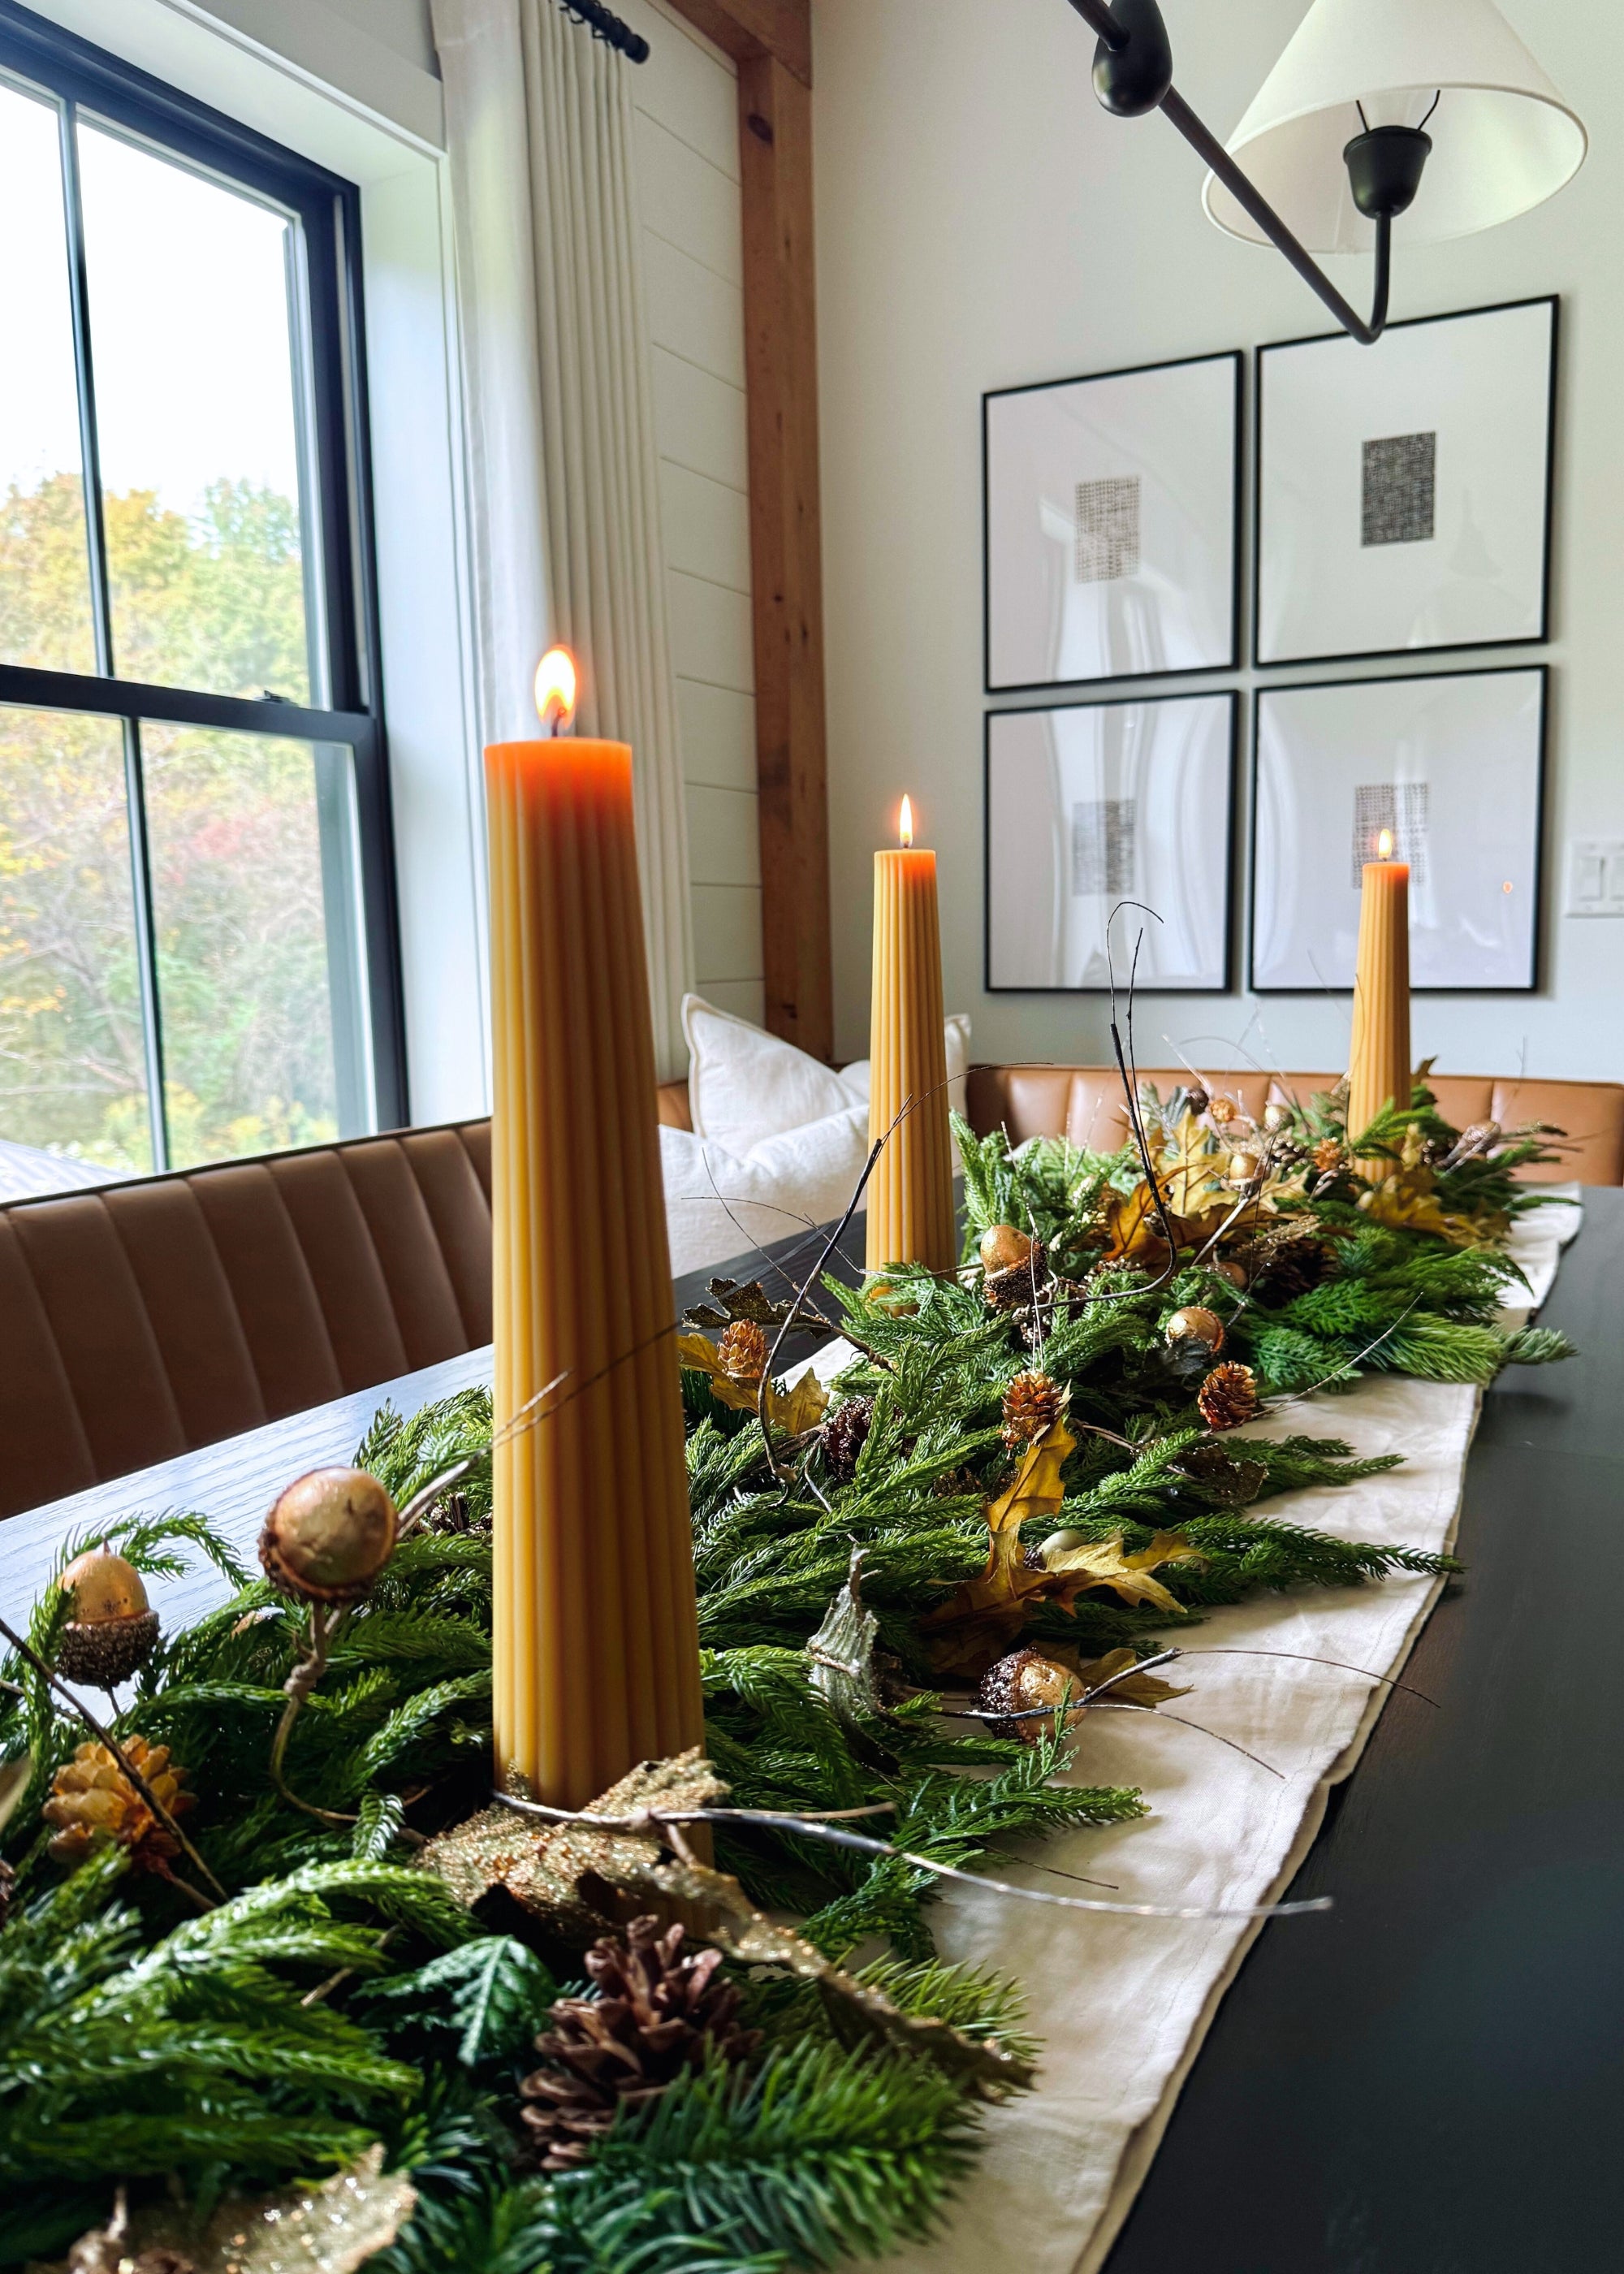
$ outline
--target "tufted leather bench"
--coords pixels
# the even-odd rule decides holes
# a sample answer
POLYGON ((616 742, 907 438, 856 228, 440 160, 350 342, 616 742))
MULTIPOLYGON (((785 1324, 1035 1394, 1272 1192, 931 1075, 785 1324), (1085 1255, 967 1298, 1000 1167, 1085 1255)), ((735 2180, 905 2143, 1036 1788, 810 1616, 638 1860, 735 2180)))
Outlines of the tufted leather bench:
MULTIPOLYGON (((1624 1084, 1435 1076, 1432 1084, 1442 1113, 1459 1128, 1493 1119, 1507 1127, 1535 1120, 1564 1129, 1560 1163, 1524 1171, 1526 1180, 1610 1185, 1624 1184, 1624 1084)), ((1064 1135, 1075 1144, 1109 1152, 1126 1141, 1128 1130, 1120 1079, 1114 1068, 1035 1065, 975 1066, 968 1077, 969 1119, 981 1134, 1003 1125, 1017 1142, 1036 1134, 1064 1135)), ((1327 1073, 1268 1074, 1258 1072, 1207 1077, 1255 1119, 1271 1096, 1309 1097, 1331 1088, 1338 1077, 1327 1073)), ((1139 1079, 1164 1095, 1190 1078, 1185 1069, 1139 1068, 1139 1079)))

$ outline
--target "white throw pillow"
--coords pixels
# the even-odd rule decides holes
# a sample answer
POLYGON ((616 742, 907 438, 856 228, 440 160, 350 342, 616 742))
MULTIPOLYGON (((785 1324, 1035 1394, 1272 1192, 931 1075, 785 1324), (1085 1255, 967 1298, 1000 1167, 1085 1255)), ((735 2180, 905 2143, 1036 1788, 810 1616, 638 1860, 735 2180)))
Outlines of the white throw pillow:
POLYGON ((808 1227, 837 1218, 844 1212, 868 1155, 867 1107, 850 1103, 843 1111, 765 1140, 740 1157, 717 1141, 662 1126, 659 1133, 673 1275, 679 1276, 745 1255, 753 1245, 768 1246, 808 1227))
MULTIPOLYGON (((948 1099, 951 1111, 967 1118, 967 1073, 970 1058, 971 1021, 967 1013, 949 1014, 945 1021, 946 1068, 949 1080, 948 1099)), ((868 1101, 870 1091, 870 1060, 863 1059, 843 1067, 840 1077, 853 1095, 868 1101)))
POLYGON ((689 994, 683 999, 682 1019, 689 1051, 689 1102, 694 1133, 720 1142, 731 1154, 742 1156, 761 1141, 845 1111, 853 1101, 853 1093, 833 1070, 794 1046, 689 994))

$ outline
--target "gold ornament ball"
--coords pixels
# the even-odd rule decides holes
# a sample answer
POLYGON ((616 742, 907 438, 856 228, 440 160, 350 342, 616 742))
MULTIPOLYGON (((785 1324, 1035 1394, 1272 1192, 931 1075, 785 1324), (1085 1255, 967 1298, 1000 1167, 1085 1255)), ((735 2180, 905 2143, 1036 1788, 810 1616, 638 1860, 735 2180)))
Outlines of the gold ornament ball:
POLYGON ((981 1239, 979 1249, 980 1259, 984 1271, 989 1276, 996 1276, 1029 1263, 1034 1247, 1032 1239, 1016 1227, 1005 1224, 996 1224, 989 1228, 981 1239))
POLYGON ((1237 1110, 1235 1102, 1224 1096, 1211 1097, 1207 1110, 1211 1121, 1220 1127, 1227 1126, 1236 1118, 1237 1110))
POLYGON ((1220 1258, 1211 1266, 1214 1271, 1230 1285, 1243 1291, 1248 1284, 1247 1272, 1240 1263, 1231 1259, 1220 1258))
POLYGON ((1193 1341, 1214 1357, 1222 1349, 1226 1337, 1223 1323, 1214 1313, 1204 1306, 1190 1306, 1177 1310, 1169 1320, 1164 1329, 1165 1339, 1170 1346, 1184 1341, 1193 1341))
POLYGON ((393 1501, 379 1481, 365 1472, 349 1468, 327 1468, 310 1472, 288 1487, 274 1504, 259 1539, 259 1558, 268 1578, 285 1593, 314 1602, 338 1604, 358 1600, 386 1565, 395 1546, 399 1517, 393 1501))
POLYGON ((85 1551, 63 1572, 60 1584, 71 1600, 72 1615, 61 1634, 56 1669, 64 1679, 111 1690, 139 1669, 157 1643, 160 1623, 149 1605, 141 1575, 128 1561, 102 1546, 85 1551))

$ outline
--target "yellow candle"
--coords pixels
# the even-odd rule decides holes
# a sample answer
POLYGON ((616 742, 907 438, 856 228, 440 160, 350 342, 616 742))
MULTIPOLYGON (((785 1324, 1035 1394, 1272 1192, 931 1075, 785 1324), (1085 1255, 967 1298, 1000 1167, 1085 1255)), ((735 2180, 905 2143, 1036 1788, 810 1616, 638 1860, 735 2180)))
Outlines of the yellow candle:
POLYGON ((902 850, 876 852, 875 870, 871 1034, 870 1142, 891 1133, 868 1186, 866 1261, 870 1273, 895 1262, 919 1261, 938 1271, 950 1271, 957 1261, 951 1132, 949 1126, 936 854, 912 847, 912 807, 903 799, 902 850))
POLYGON ((655 1071, 633 819, 631 752, 624 744, 562 736, 487 749, 494 1099, 492 1141, 495 1383, 493 1685, 498 1771, 553 1805, 582 1806, 636 1764, 702 1742, 703 1726, 695 1589, 679 1384, 669 1342, 673 1296, 657 1126, 655 1071), (560 1375, 534 1426, 523 1426, 525 1406, 560 1375))
POLYGON ((1412 1088, 1410 1023, 1408 864, 1391 860, 1392 832, 1382 830, 1376 847, 1380 857, 1363 866, 1361 914, 1353 1010, 1348 1121, 1349 1138, 1357 1140, 1389 1103, 1408 1109, 1412 1088))

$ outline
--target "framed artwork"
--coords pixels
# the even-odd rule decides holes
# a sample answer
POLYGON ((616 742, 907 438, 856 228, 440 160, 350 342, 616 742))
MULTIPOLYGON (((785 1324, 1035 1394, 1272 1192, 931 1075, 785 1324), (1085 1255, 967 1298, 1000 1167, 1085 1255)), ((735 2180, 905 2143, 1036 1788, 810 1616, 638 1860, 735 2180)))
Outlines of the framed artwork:
POLYGON ((1251 984, 1259 993, 1350 990, 1354 981, 1363 862, 1377 857, 1382 831, 1410 870, 1411 984, 1430 991, 1530 990, 1538 983, 1546 666, 1536 666, 1260 689, 1255 702, 1251 984))
POLYGON ((1341 334, 1260 349, 1257 384, 1255 661, 1267 665, 1541 642, 1548 638, 1552 488, 1558 300, 1554 297, 1390 326, 1371 349, 1341 334))
POLYGON ((1109 989, 1113 947, 1119 986, 1126 980, 1135 935, 1142 930, 1137 985, 1154 993, 1223 992, 1229 983, 1230 888, 1237 695, 1229 692, 1085 704, 989 714, 986 728, 986 985, 989 991, 1101 992, 1109 989), (1154 913, 1111 928, 1112 911, 1129 900, 1154 913))
POLYGON ((1025 691, 1090 681, 1235 667, 1238 654, 1239 485, 1242 357, 1237 351, 1101 375, 993 392, 983 397, 984 599, 987 691, 1025 691))

